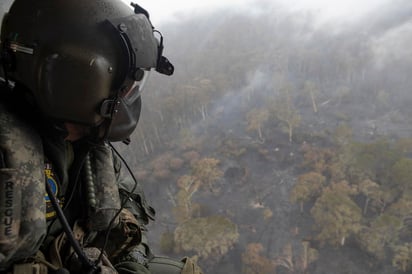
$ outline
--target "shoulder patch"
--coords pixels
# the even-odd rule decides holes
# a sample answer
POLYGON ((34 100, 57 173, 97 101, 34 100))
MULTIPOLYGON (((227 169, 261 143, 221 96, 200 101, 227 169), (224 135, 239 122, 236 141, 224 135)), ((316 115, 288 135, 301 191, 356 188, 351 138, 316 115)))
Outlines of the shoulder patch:
MULTIPOLYGON (((65 199, 59 199, 60 193, 60 186, 58 182, 58 180, 54 172, 53 171, 52 164, 47 162, 45 164, 44 171, 46 179, 47 185, 48 183, 54 195, 58 201, 61 207, 62 205, 63 207, 63 200, 65 199)), ((47 193, 46 193, 44 198, 46 203, 46 220, 48 221, 54 219, 56 216, 56 212, 47 193)))

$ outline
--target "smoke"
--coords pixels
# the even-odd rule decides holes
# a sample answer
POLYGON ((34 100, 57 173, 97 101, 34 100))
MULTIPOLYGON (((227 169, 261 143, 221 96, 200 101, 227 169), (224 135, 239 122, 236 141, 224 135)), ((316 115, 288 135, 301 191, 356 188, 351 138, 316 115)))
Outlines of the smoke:
POLYGON ((229 0, 223 1, 217 0, 201 1, 175 0, 177 1, 160 0, 156 1, 144 0, 138 2, 151 13, 152 20, 156 25, 165 23, 176 22, 199 16, 206 13, 212 13, 218 10, 225 10, 228 12, 238 11, 254 15, 258 15, 263 11, 273 8, 285 10, 294 13, 312 13, 316 18, 316 23, 320 26, 333 24, 335 28, 350 25, 359 21, 369 16, 377 11, 386 9, 390 6, 408 6, 412 5, 405 0, 396 0, 396 2, 388 0, 365 0, 361 1, 353 0, 348 0, 344 1, 338 0, 256 0, 229 0))
POLYGON ((381 35, 372 40, 373 52, 374 52, 376 65, 381 68, 389 63, 394 62, 412 62, 412 49, 410 46, 412 42, 412 19, 410 21, 395 27, 393 27, 386 31, 381 35))

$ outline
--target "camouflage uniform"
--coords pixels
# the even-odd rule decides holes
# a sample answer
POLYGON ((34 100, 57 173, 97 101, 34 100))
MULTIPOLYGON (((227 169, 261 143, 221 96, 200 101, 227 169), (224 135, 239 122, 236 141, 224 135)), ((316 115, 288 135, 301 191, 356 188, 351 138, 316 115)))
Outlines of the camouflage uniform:
POLYGON ((81 244, 86 254, 93 260, 99 257, 103 243, 107 240, 104 259, 101 265, 103 273, 201 273, 200 269, 188 258, 178 261, 163 257, 155 257, 148 247, 145 235, 145 225, 154 218, 155 212, 147 203, 140 185, 122 175, 121 164, 107 144, 97 144, 84 140, 72 144, 64 140, 65 133, 59 127, 44 120, 38 123, 39 114, 27 104, 17 103, 6 96, 0 105, 0 219, 0 273, 9 273, 17 273, 25 273, 29 272, 45 273, 62 268, 70 269, 71 273, 84 273, 65 235, 62 231, 62 226, 51 203, 49 195, 45 195, 44 187, 46 181, 62 207, 68 222, 73 229, 74 235, 81 244), (107 238, 107 229, 111 224, 113 228, 107 238), (118 218, 115 216, 120 212, 121 204, 125 205, 118 218))

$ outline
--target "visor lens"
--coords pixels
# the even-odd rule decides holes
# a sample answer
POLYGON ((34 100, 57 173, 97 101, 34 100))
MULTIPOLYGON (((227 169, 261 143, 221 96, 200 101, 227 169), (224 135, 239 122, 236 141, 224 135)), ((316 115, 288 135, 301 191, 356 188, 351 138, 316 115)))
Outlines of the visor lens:
POLYGON ((143 74, 140 80, 138 81, 128 78, 122 86, 121 90, 120 91, 120 97, 123 98, 126 103, 131 103, 135 101, 141 94, 148 77, 149 77, 150 71, 144 70, 142 70, 143 74))

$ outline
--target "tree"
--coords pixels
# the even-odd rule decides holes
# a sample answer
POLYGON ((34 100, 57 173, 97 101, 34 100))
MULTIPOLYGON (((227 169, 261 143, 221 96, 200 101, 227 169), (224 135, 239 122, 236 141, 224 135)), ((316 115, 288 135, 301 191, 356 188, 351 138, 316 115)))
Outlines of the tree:
POLYGON ((358 241, 362 249, 369 253, 373 255, 380 260, 384 260, 386 256, 385 252, 387 247, 397 244, 399 233, 403 226, 402 219, 391 214, 383 213, 376 218, 372 220, 368 226, 363 226, 358 235, 357 236, 358 241))
POLYGON ((386 140, 379 140, 372 143, 352 143, 349 150, 347 150, 346 162, 348 177, 354 181, 360 181, 367 178, 376 181, 385 182, 383 181, 389 182, 390 172, 391 168, 401 157, 401 153, 397 150, 386 140))
POLYGON ((400 199, 390 205, 386 211, 387 213, 392 215, 395 216, 401 220, 403 225, 402 225, 401 229, 404 229, 408 231, 406 232, 410 232, 410 224, 412 213, 412 198, 409 193, 404 193, 400 199))
POLYGON ((282 247, 282 254, 275 259, 276 264, 277 268, 279 266, 285 267, 284 268, 293 273, 295 269, 294 259, 293 252, 293 248, 291 244, 289 243, 282 247))
POLYGON ((185 115, 183 112, 184 107, 183 109, 182 103, 179 99, 179 97, 173 94, 168 96, 163 99, 163 103, 160 109, 162 111, 161 114, 161 121, 166 124, 170 125, 172 121, 173 121, 175 125, 179 128, 184 126, 185 115))
POLYGON ((258 109, 254 108, 248 112, 246 116, 247 126, 247 130, 250 131, 257 131, 259 139, 262 141, 264 140, 262 132, 262 128, 264 123, 268 120, 269 116, 269 112, 267 109, 263 108, 258 109))
POLYGON ((196 100, 197 98, 198 110, 202 116, 202 120, 206 119, 208 115, 208 105, 211 101, 211 97, 212 93, 216 90, 210 79, 202 78, 204 79, 197 79, 197 84, 199 91, 198 89, 196 100))
POLYGON ((290 196, 290 201, 294 203, 299 203, 301 212, 303 212, 303 206, 304 202, 310 201, 312 199, 317 197, 321 193, 322 187, 327 179, 321 174, 316 172, 309 172, 299 176, 296 183, 291 191, 290 196))
POLYGON ((372 189, 372 192, 369 193, 370 197, 369 202, 369 208, 374 210, 373 211, 380 214, 381 214, 393 203, 395 202, 398 197, 399 193, 398 192, 395 188, 389 189, 388 189, 381 186, 380 187, 379 189, 372 189))
POLYGON ((333 161, 334 153, 332 149, 328 148, 322 148, 313 146, 307 143, 303 143, 301 147, 301 151, 303 152, 303 160, 302 167, 308 168, 318 173, 322 174, 326 172, 333 161))
POLYGON ((315 83, 311 81, 306 81, 304 85, 304 91, 308 93, 309 93, 311 99, 313 111, 316 113, 318 112, 318 109, 315 97, 317 92, 318 92, 318 89, 315 83))
POLYGON ((300 115, 298 111, 294 106, 292 101, 291 90, 291 86, 287 84, 280 90, 279 97, 275 99, 272 105, 271 110, 275 118, 277 119, 286 125, 287 130, 289 138, 289 142, 292 142, 293 131, 300 123, 301 119, 300 115))
POLYGON ((302 241, 303 252, 301 256, 300 257, 300 267, 303 272, 306 273, 307 270, 310 264, 311 264, 317 260, 318 260, 319 256, 318 250, 315 249, 310 247, 310 243, 307 241, 302 241))
POLYGON ((351 188, 347 182, 343 181, 338 183, 333 183, 322 191, 322 195, 317 200, 315 204, 311 210, 311 214, 314 219, 319 232, 317 237, 321 243, 328 243, 334 246, 344 245, 347 237, 355 235, 361 228, 362 212, 355 202, 351 199, 350 195, 354 195, 356 191, 351 188))
POLYGON ((359 185, 359 192, 365 196, 366 200, 363 209, 363 214, 366 214, 370 200, 377 202, 381 201, 382 193, 381 188, 380 190, 380 185, 373 181, 369 179, 364 179, 359 185))
POLYGON ((193 176, 200 181, 203 185, 208 186, 210 190, 214 190, 212 184, 214 183, 223 176, 223 172, 218 168, 219 160, 212 158, 204 158, 192 164, 192 176, 193 176))
POLYGON ((170 164, 169 163, 173 156, 171 153, 166 152, 156 157, 150 164, 152 168, 152 174, 155 179, 159 179, 163 180, 165 179, 169 179, 171 176, 170 164))
POLYGON ((309 266, 311 264, 317 260, 319 255, 317 249, 311 248, 308 241, 302 241, 301 244, 302 244, 300 249, 293 247, 291 243, 287 243, 282 249, 282 254, 275 258, 276 269, 280 266, 288 270, 289 273, 306 273, 309 266))
POLYGON ((151 143, 150 139, 146 137, 146 136, 143 130, 142 131, 142 127, 138 127, 136 135, 137 134, 139 137, 139 142, 141 145, 143 152, 144 150, 145 155, 148 155, 153 152, 153 143, 151 143))
POLYGON ((260 243, 249 243, 246 248, 245 252, 242 255, 242 274, 253 274, 270 273, 274 273, 275 269, 275 262, 272 260, 260 254, 263 252, 263 245, 260 243))
POLYGON ((411 269, 412 265, 412 244, 410 243, 406 243, 401 245, 396 245, 393 249, 394 255, 392 259, 392 265, 402 272, 406 272, 406 271, 411 269))
POLYGON ((219 215, 190 219, 176 227, 174 234, 175 242, 175 252, 188 252, 193 251, 202 259, 218 260, 220 258, 228 252, 238 240, 239 236, 237 225, 227 218, 219 215))
POLYGON ((408 158, 401 158, 394 164, 391 170, 391 175, 392 180, 401 192, 407 192, 411 190, 412 189, 411 185, 412 179, 412 159, 408 158))
POLYGON ((175 206, 173 210, 175 217, 178 223, 181 223, 193 217, 193 212, 197 209, 192 202, 192 198, 193 194, 197 191, 200 185, 200 181, 198 181, 194 176, 184 175, 178 179, 177 183, 179 190, 176 195, 175 200, 175 206))

